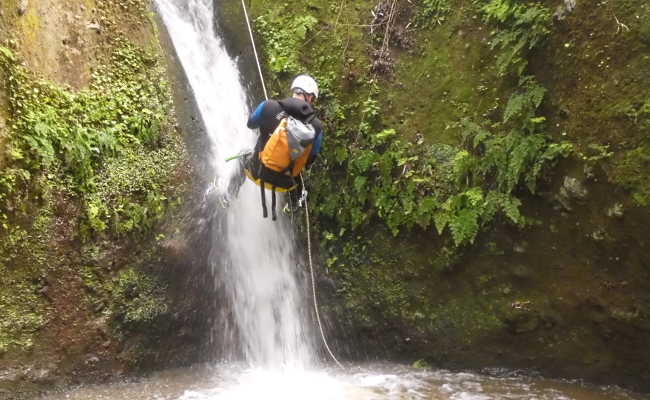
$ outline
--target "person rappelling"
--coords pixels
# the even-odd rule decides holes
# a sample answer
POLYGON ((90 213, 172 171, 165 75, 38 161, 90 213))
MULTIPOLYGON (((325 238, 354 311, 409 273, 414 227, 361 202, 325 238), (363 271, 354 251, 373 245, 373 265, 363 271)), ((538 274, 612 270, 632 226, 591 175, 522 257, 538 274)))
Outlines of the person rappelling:
POLYGON ((301 74, 294 79, 290 87, 291 97, 280 100, 266 100, 260 103, 248 119, 247 127, 251 129, 259 129, 259 135, 253 152, 244 158, 244 170, 246 177, 261 187, 261 199, 264 219, 268 216, 265 194, 265 188, 272 192, 272 219, 276 221, 276 192, 290 192, 298 187, 297 178, 305 166, 309 167, 315 160, 319 153, 323 138, 323 127, 311 105, 318 98, 319 92, 316 80, 307 74, 301 74))
MULTIPOLYGON (((263 215, 266 219, 265 189, 267 182, 271 183, 273 220, 275 220, 275 183, 264 180, 267 174, 272 175, 272 179, 279 177, 291 190, 296 188, 295 178, 303 167, 312 165, 319 153, 323 138, 323 130, 321 122, 317 119, 311 106, 312 102, 318 98, 319 92, 317 82, 310 76, 305 74, 297 76, 293 81, 290 88, 293 97, 280 101, 269 101, 257 52, 249 17, 244 0, 242 0, 242 5, 265 99, 255 110, 247 122, 248 127, 252 129, 256 127, 260 128, 260 134, 254 151, 251 156, 244 158, 250 160, 245 165, 245 175, 260 186, 262 199, 263 215), (284 125, 286 138, 286 128, 289 124, 289 117, 312 129, 303 129, 314 139, 298 142, 303 151, 289 151, 289 164, 284 168, 280 167, 281 172, 269 167, 264 163, 266 149, 277 130, 284 125), (290 178, 290 182, 284 177, 288 174, 290 178)), ((320 318, 317 299, 313 264, 312 259, 309 214, 304 183, 300 174, 303 190, 300 202, 304 201, 307 239, 307 250, 312 287, 313 302, 316 318, 323 343, 328 353, 333 360, 341 369, 345 370, 328 345, 320 318)))

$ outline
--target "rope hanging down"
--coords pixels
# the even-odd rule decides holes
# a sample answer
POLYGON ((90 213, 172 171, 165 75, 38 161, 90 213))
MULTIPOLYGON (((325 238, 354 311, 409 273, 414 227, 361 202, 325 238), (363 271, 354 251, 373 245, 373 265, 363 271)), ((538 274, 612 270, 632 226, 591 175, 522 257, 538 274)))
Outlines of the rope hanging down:
MULTIPOLYGON (((329 346, 325 336, 319 313, 317 298, 315 281, 312 257, 310 234, 310 225, 308 207, 307 199, 305 196, 304 203, 306 220, 307 236, 308 258, 311 278, 313 301, 316 317, 323 342, 330 356, 341 369, 345 369, 335 356, 329 346)), ((303 177, 301 172, 300 177, 303 189, 305 186, 303 177)))
MULTIPOLYGON (((317 321, 322 340, 326 349, 330 356, 341 369, 345 369, 335 356, 329 346, 325 336, 318 307, 312 255, 311 246, 310 229, 310 225, 307 198, 305 196, 304 202, 307 232, 307 246, 308 258, 312 288, 313 302, 317 321)), ((242 5, 253 49, 264 94, 266 101, 268 98, 260 63, 255 44, 251 26, 244 0, 242 0, 242 5)), ((304 191, 305 186, 302 172, 300 176, 302 186, 304 191)))
POLYGON ((242 5, 249 33, 252 46, 254 53, 259 74, 261 81, 262 87, 264 94, 266 100, 268 100, 268 96, 263 77, 260 63, 258 55, 256 48, 252 30, 250 22, 244 0, 242 0, 242 5))

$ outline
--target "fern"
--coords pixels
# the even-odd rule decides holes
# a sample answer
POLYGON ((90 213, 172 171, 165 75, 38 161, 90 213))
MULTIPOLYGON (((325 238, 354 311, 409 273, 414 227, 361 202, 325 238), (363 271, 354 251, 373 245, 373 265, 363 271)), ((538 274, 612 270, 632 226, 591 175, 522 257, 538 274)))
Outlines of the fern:
POLYGON ((451 5, 449 4, 449 0, 423 0, 421 4, 421 9, 416 18, 418 25, 422 26, 426 26, 438 24, 439 25, 443 23, 451 10, 451 5))
POLYGON ((515 94, 511 95, 507 103, 503 118, 504 123, 508 122, 514 119, 519 119, 523 121, 527 128, 534 117, 536 111, 542 102, 546 93, 546 89, 538 84, 532 76, 523 76, 519 82, 519 90, 515 94))
POLYGON ((535 186, 541 171, 544 167, 548 167, 556 162, 557 159, 569 156, 573 151, 573 145, 567 142, 563 142, 561 143, 552 143, 548 144, 540 155, 536 157, 530 168, 528 173, 525 177, 525 181, 529 191, 535 194, 535 186))
POLYGON ((10 62, 14 62, 16 60, 14 55, 12 51, 6 47, 0 46, 0 62, 5 61, 2 59, 5 59, 10 62))
POLYGON ((300 59, 300 51, 301 45, 307 34, 318 22, 316 18, 310 15, 306 15, 296 18, 281 17, 273 14, 266 14, 259 17, 255 20, 256 29, 262 38, 264 43, 263 49, 265 53, 268 64, 272 72, 278 73, 295 74, 302 70, 300 59))
POLYGON ((512 195, 501 192, 492 190, 486 195, 486 211, 483 217, 486 220, 490 220, 499 212, 503 213, 512 223, 520 226, 524 224, 525 220, 521 214, 519 208, 521 205, 521 201, 512 195))
POLYGON ((488 180, 493 181, 500 192, 507 193, 513 192, 519 184, 525 183, 531 193, 535 193, 535 185, 541 170, 543 166, 559 157, 568 155, 572 148, 569 143, 549 143, 549 137, 542 133, 526 135, 513 130, 504 135, 492 135, 482 141, 482 156, 474 158, 473 162, 475 167, 469 170, 470 180, 476 184, 488 180))
POLYGON ((486 210, 486 205, 481 188, 475 187, 453 196, 449 197, 446 202, 442 205, 441 210, 434 215, 434 220, 438 233, 442 234, 447 226, 450 229, 454 242, 457 246, 463 243, 468 242, 472 243, 480 228, 481 224, 481 219, 486 210))
POLYGON ((512 69, 519 75, 523 73, 527 65, 526 57, 528 52, 541 43, 550 33, 551 13, 548 8, 536 3, 523 3, 513 0, 492 0, 481 8, 486 22, 495 23, 500 28, 495 33, 490 47, 502 51, 497 60, 499 72, 505 74, 512 69))

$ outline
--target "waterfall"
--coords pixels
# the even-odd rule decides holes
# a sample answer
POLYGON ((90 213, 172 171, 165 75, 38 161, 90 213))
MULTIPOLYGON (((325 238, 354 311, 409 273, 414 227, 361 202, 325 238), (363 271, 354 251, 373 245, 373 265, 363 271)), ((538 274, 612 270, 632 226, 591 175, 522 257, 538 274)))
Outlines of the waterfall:
MULTIPOLYGON (((229 207, 221 211, 220 223, 216 224, 211 264, 228 296, 235 334, 223 334, 232 342, 223 344, 227 349, 237 349, 247 363, 262 367, 306 367, 313 359, 313 350, 306 331, 305 313, 306 306, 302 284, 304 275, 297 267, 299 259, 290 223, 280 211, 277 222, 262 218, 258 187, 246 179, 237 196, 229 200, 229 207)), ((214 190, 221 196, 228 196, 228 187, 239 180, 241 170, 236 161, 225 163, 224 158, 253 147, 256 134, 245 127, 249 111, 242 79, 235 61, 228 55, 221 39, 215 31, 213 0, 156 0, 157 6, 193 93, 211 145, 209 151, 215 178, 214 190)), ((224 331, 230 328, 224 323, 214 329, 224 331)), ((213 207, 222 207, 215 200, 213 207)), ((279 209, 283 202, 280 198, 279 209)))

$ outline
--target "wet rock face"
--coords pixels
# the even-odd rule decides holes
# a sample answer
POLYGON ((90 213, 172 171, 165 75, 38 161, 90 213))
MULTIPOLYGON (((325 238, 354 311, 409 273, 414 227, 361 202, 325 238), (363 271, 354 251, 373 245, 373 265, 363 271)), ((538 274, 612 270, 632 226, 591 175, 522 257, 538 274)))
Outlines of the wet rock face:
POLYGON ((564 0, 562 4, 558 5, 558 6, 554 15, 554 17, 560 20, 564 19, 567 15, 573 12, 576 7, 577 1, 578 0, 564 0))
POLYGON ((17 7, 17 12, 19 16, 21 16, 25 14, 29 5, 28 0, 20 0, 17 7))
MULTIPOLYGON (((186 225, 185 214, 194 210, 192 181, 196 178, 188 162, 175 168, 163 168, 172 181, 161 185, 178 188, 177 194, 183 201, 183 206, 168 208, 163 220, 150 230, 115 237, 109 234, 80 239, 78 219, 81 214, 78 196, 67 197, 67 189, 57 188, 33 203, 26 201, 20 206, 38 216, 32 220, 16 222, 9 234, 0 226, 0 353, 0 400, 17 398, 15 393, 37 393, 54 385, 104 380, 116 377, 118 373, 136 373, 148 368, 159 368, 208 358, 201 346, 208 341, 205 317, 214 313, 203 312, 209 300, 187 295, 196 292, 207 293, 212 281, 199 275, 204 265, 195 251, 185 241, 171 240, 163 242, 161 238, 174 238, 186 225), (143 290, 133 279, 118 283, 124 269, 132 267, 153 280, 143 282, 152 289, 143 290), (137 344, 128 348, 123 344, 127 340, 137 344), (16 322, 4 317, 9 314, 16 316, 16 322), (151 305, 160 312, 148 313, 151 305), (145 290, 154 296, 143 296, 145 290), (130 313, 127 319, 120 315, 130 313)), ((128 34, 147 44, 146 51, 156 62, 156 68, 164 64, 158 47, 151 16, 136 14, 124 8, 125 2, 99 2, 50 0, 36 1, 0 0, 0 46, 9 46, 19 57, 30 78, 47 81, 74 94, 87 85, 90 71, 97 71, 114 51, 112 41, 118 38, 140 46, 128 34), (141 18, 142 31, 130 28, 136 18, 141 18), (4 41, 13 34, 18 40, 4 41)), ((0 187, 0 199, 4 196, 6 144, 16 132, 10 131, 11 109, 6 86, 5 68, 0 68, 0 187)), ((182 142, 183 129, 165 126, 165 140, 182 142)), ((170 82, 157 75, 160 88, 170 82)), ((178 159, 184 156, 183 146, 178 145, 178 159)), ((148 1, 128 1, 146 7, 148 1)), ((201 243, 204 237, 194 238, 193 243, 201 243)), ((153 82, 153 73, 146 78, 153 82)), ((142 65, 151 66, 148 60, 142 65)))
POLYGON ((606 215, 609 217, 618 218, 622 218, 624 215, 624 208, 623 204, 619 203, 616 203, 606 210, 606 215))
MULTIPOLYGON (((0 400, 20 398, 18 393, 21 393, 26 386, 35 385, 50 385, 56 382, 61 378, 56 374, 57 363, 44 361, 31 364, 0 369, 0 400)), ((24 391, 29 393, 29 390, 24 391)))
POLYGON ((589 193, 583 182, 573 177, 566 176, 556 198, 566 211, 572 211, 576 203, 580 202, 586 199, 589 193))

